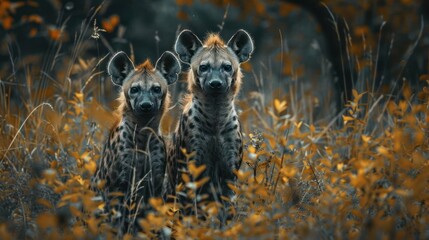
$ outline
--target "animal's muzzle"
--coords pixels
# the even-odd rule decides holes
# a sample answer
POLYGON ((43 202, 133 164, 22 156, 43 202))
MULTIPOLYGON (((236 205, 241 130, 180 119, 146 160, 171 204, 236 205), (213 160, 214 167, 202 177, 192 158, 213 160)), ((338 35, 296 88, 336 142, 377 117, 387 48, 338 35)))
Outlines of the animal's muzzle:
POLYGON ((153 110, 153 108, 154 104, 152 102, 146 101, 144 103, 143 101, 140 105, 140 109, 144 112, 149 112, 153 110))
POLYGON ((219 79, 213 79, 215 80, 210 80, 209 83, 210 88, 214 89, 218 89, 222 88, 223 84, 223 82, 219 79))

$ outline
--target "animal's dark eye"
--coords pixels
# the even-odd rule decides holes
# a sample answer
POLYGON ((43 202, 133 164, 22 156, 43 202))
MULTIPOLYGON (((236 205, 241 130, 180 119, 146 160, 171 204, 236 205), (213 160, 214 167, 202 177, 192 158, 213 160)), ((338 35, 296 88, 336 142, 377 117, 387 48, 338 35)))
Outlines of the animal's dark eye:
POLYGON ((137 93, 139 91, 139 87, 131 87, 130 92, 132 94, 137 93))
POLYGON ((223 66, 224 71, 228 72, 232 71, 232 66, 228 64, 224 65, 223 66))
POLYGON ((152 87, 152 91, 156 93, 160 93, 161 91, 161 87, 157 86, 153 86, 155 87, 152 87))
POLYGON ((210 67, 206 64, 203 64, 199 66, 199 71, 202 72, 206 72, 209 68, 210 67))

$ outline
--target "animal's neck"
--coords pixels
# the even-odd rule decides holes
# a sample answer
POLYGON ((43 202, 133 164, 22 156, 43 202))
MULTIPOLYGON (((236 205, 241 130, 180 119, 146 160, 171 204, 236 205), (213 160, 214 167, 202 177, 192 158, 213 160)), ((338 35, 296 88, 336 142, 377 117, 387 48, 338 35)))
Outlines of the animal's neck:
POLYGON ((224 128, 229 121, 236 115, 234 104, 234 96, 220 96, 222 95, 215 96, 211 96, 200 94, 194 94, 192 98, 192 105, 193 111, 203 119, 206 124, 206 127, 214 130, 218 130, 224 128))
POLYGON ((134 118, 130 116, 124 116, 120 124, 120 128, 122 132, 120 133, 123 138, 126 138, 127 142, 131 143, 135 147, 142 149, 147 149, 148 145, 148 141, 153 138, 157 138, 159 135, 159 122, 155 118, 151 121, 147 120, 143 121, 142 120, 138 121, 134 118))
POLYGON ((141 134, 144 131, 152 131, 158 134, 159 129, 160 117, 156 115, 152 116, 137 117, 137 116, 130 114, 124 114, 123 119, 124 122, 128 122, 129 123, 129 127, 136 131, 136 132, 141 134))

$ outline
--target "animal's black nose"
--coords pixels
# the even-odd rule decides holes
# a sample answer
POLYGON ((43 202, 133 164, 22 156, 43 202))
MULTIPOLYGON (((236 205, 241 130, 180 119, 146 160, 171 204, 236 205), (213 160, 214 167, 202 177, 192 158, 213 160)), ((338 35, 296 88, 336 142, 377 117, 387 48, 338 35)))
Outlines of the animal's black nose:
POLYGON ((218 79, 214 79, 214 80, 209 81, 209 85, 211 88, 218 89, 222 87, 222 81, 218 79))
POLYGON ((152 109, 153 105, 153 103, 151 102, 144 102, 140 104, 140 108, 144 111, 150 111, 152 109))

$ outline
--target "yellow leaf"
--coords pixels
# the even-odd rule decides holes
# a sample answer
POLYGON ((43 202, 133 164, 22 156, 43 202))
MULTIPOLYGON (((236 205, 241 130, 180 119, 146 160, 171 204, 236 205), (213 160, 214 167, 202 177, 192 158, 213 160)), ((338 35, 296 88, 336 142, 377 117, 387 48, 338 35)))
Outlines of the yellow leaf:
POLYGON ((84 167, 92 176, 95 173, 97 166, 95 162, 94 161, 90 161, 84 165, 84 167))
POLYGON ((344 115, 343 116, 342 115, 344 124, 347 124, 347 122, 350 122, 355 120, 353 117, 344 115))
POLYGON ((132 234, 128 233, 127 233, 123 236, 123 240, 130 240, 134 239, 134 236, 132 234))
POLYGON ((47 200, 45 199, 39 198, 38 200, 37 198, 37 203, 49 209, 52 209, 53 207, 51 203, 47 200))
POLYGON ((402 100, 401 102, 400 100, 399 107, 400 108, 402 113, 405 113, 406 109, 407 111, 408 106, 407 102, 402 100))
POLYGON ((354 89, 353 88, 352 93, 354 98, 354 102, 357 103, 366 92, 364 92, 360 94, 354 89))
POLYGON ((85 161, 89 161, 91 159, 90 154, 92 152, 88 151, 85 151, 80 157, 81 159, 85 161))
POLYGON ((367 143, 371 140, 371 137, 366 135, 362 135, 361 137, 364 142, 367 143))
POLYGON ((239 181, 246 181, 252 172, 250 171, 242 172, 244 171, 240 170, 238 171, 237 172, 237 177, 239 181))
POLYGON ((104 180, 98 180, 96 183, 96 187, 99 189, 103 189, 106 183, 106 180, 102 179, 104 180))
POLYGON ((48 213, 43 213, 39 215, 36 220, 38 227, 45 229, 51 227, 56 227, 58 222, 56 216, 52 214, 48 213))
POLYGON ((124 196, 124 193, 120 192, 111 192, 107 195, 110 197, 115 197, 124 196))
POLYGON ((73 234, 73 237, 75 237, 79 239, 83 239, 85 235, 85 228, 82 226, 74 226, 72 230, 73 234))
MULTIPOLYGON (((393 132, 392 136, 394 144, 393 143, 394 147, 393 150, 399 152, 403 147, 403 145, 404 135, 402 131, 398 129, 395 129, 393 132)), ((385 155, 384 153, 383 155, 385 155)))
POLYGON ((180 148, 181 152, 184 154, 186 159, 189 159, 193 157, 193 155, 194 157, 196 153, 194 152, 188 153, 187 149, 185 148, 180 148))
POLYGON ((358 174, 360 175, 351 175, 350 177, 350 181, 351 185, 355 187, 356 188, 360 188, 366 185, 367 185, 367 180, 364 176, 363 174, 358 174))
POLYGON ((120 22, 120 18, 117 14, 111 16, 107 19, 104 19, 102 22, 102 28, 106 30, 108 32, 113 32, 116 27, 119 23, 120 22))
POLYGON ((258 183, 262 183, 264 179, 264 175, 262 174, 260 174, 256 176, 255 181, 258 183))
POLYGON ((415 133, 415 137, 414 138, 415 144, 419 146, 420 145, 424 144, 425 138, 425 133, 420 131, 419 131, 415 133))
POLYGON ((345 163, 341 163, 337 164, 337 170, 339 171, 343 171, 345 165, 343 164, 345 163))
POLYGON ((66 194, 61 197, 61 201, 64 201, 77 202, 80 196, 80 193, 73 193, 69 194, 66 194))
POLYGON ((413 93, 409 85, 405 85, 403 89, 403 95, 406 100, 410 99, 413 93))
POLYGON ((83 102, 84 94, 81 92, 77 92, 76 91, 75 96, 79 101, 81 104, 83 102))
POLYGON ((352 93, 354 98, 355 99, 359 97, 359 95, 356 89, 352 89, 352 93))
POLYGON ((314 125, 312 123, 309 127, 310 132, 313 133, 314 133, 316 129, 314 125))
POLYGON ((236 236, 241 232, 243 227, 242 224, 243 223, 237 222, 231 227, 225 230, 224 235, 225 237, 233 239, 238 237, 236 236))
POLYGON ((255 154, 256 152, 256 148, 254 146, 250 145, 249 144, 248 148, 247 148, 250 153, 255 154))
POLYGON ((74 177, 72 178, 81 185, 83 186, 85 184, 85 180, 79 175, 77 175, 74 177))
POLYGON ((294 122, 295 127, 298 129, 300 128, 303 122, 301 121, 298 123, 294 122))
POLYGON ((290 165, 288 166, 282 167, 280 170, 281 174, 286 177, 289 178, 294 177, 296 175, 297 171, 298 171, 296 167, 290 165))
POLYGON ((57 41, 59 40, 62 34, 62 33, 61 29, 53 27, 49 27, 51 28, 48 28, 48 35, 52 40, 57 41))
POLYGON ((273 137, 275 136, 268 135, 264 135, 265 138, 269 141, 269 145, 270 145, 272 149, 275 149, 277 144, 277 142, 275 138, 273 137))
POLYGON ((73 216, 78 218, 82 216, 82 212, 77 208, 73 206, 70 206, 69 209, 71 213, 73 216))
POLYGON ((240 189, 235 185, 230 183, 227 183, 228 187, 234 192, 237 194, 240 193, 240 189))
POLYGON ((268 199, 270 197, 268 192, 267 189, 266 187, 265 189, 265 187, 261 185, 261 187, 260 185, 257 189, 256 187, 255 194, 259 195, 259 197, 266 199, 268 199))
POLYGON ((215 203, 214 201, 212 204, 208 204, 207 207, 206 211, 212 216, 216 216, 217 215, 219 211, 218 212, 218 208, 215 203))
POLYGON ((324 147, 327 154, 331 156, 333 153, 332 148, 327 146, 324 147))
POLYGON ((186 183, 190 182, 191 181, 189 176, 187 174, 183 173, 182 176, 183 181, 186 183))
POLYGON ((91 233, 96 234, 98 229, 98 223, 97 219, 93 218, 95 217, 91 217, 87 220, 87 224, 89 229, 91 233))
POLYGON ((105 206, 105 203, 104 202, 102 203, 98 205, 97 204, 97 209, 100 210, 104 210, 105 206))
POLYGON ((156 209, 161 206, 162 206, 163 202, 164 201, 160 198, 150 198, 149 201, 150 205, 156 209))
POLYGON ((382 155, 386 156, 390 156, 389 151, 388 149, 382 146, 381 146, 377 148, 377 152, 381 154, 382 155))
POLYGON ((280 113, 286 110, 287 108, 287 103, 284 99, 284 101, 277 100, 279 99, 274 99, 274 107, 277 113, 280 113))
POLYGON ((196 178, 207 168, 205 167, 207 166, 203 165, 197 167, 194 163, 195 162, 190 162, 188 168, 189 166, 189 171, 194 178, 196 178))
POLYGON ((262 221, 263 221, 264 218, 259 214, 253 214, 246 219, 249 223, 251 223, 250 227, 251 226, 256 225, 258 223, 262 221))
POLYGON ((395 192, 402 197, 410 197, 414 194, 413 193, 411 190, 405 189, 396 189, 395 192))
POLYGON ((152 212, 150 214, 149 212, 145 219, 142 219, 137 222, 140 224, 140 225, 148 230, 156 230, 162 227, 163 225, 163 220, 161 217, 157 216, 152 212))
POLYGON ((205 177, 200 180, 196 182, 196 187, 199 188, 200 188, 209 181, 210 178, 209 177, 205 177))
POLYGON ((12 27, 13 19, 13 18, 8 16, 4 18, 3 18, 1 22, 0 23, 1 24, 3 25, 3 28, 7 30, 11 28, 12 27))

